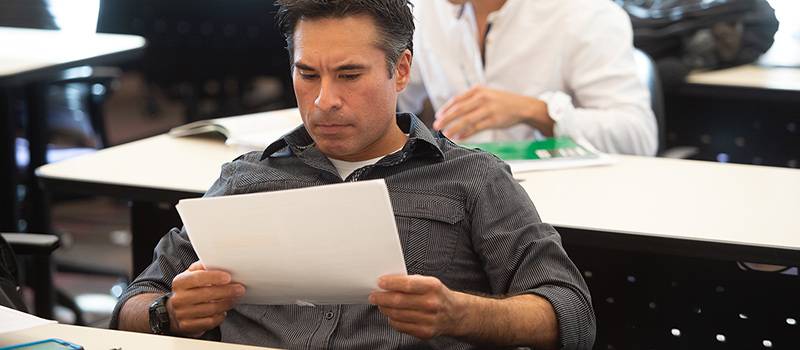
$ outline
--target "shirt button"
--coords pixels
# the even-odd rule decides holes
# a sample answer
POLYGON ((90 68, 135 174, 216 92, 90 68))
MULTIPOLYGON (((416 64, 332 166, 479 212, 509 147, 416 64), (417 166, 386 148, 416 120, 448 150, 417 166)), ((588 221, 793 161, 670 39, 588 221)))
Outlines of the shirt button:
POLYGON ((334 317, 334 313, 331 311, 329 311, 325 313, 325 318, 328 320, 332 319, 334 317))

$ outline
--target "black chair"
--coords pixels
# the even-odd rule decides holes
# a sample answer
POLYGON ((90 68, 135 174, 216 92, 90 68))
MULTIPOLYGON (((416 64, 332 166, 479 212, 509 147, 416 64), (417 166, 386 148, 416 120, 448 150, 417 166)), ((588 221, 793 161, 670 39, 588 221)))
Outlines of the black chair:
POLYGON ((20 280, 34 291, 34 309, 36 314, 45 318, 52 318, 53 304, 55 295, 52 280, 52 273, 51 254, 60 244, 58 236, 46 234, 35 234, 1 233, 0 238, 0 288, 0 303, 18 310, 28 312, 27 308, 22 300, 19 287, 20 280), (24 256, 35 261, 28 266, 34 267, 26 271, 21 279, 16 259, 24 256))
POLYGON ((275 6, 272 1, 250 0, 219 1, 215 0, 110 0, 101 2, 97 32, 140 35, 147 39, 148 45, 141 60, 126 67, 141 72, 151 89, 161 91, 183 103, 187 121, 212 117, 241 114, 261 110, 287 107, 294 105, 293 91, 288 72, 288 55, 285 49, 285 42, 274 22, 275 6), (255 101, 249 98, 257 80, 270 77, 279 84, 274 100, 255 101))
POLYGON ((635 48, 634 57, 637 68, 637 73, 640 79, 649 90, 651 99, 651 107, 654 113, 656 119, 658 131, 658 144, 657 155, 662 157, 686 159, 699 152, 696 147, 673 147, 669 149, 666 148, 666 126, 664 96, 661 80, 655 64, 652 58, 644 52, 635 48))

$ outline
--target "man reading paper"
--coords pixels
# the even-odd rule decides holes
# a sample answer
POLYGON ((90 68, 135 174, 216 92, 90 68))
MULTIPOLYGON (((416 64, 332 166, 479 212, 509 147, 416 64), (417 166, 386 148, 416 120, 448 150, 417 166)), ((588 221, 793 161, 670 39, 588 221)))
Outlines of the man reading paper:
POLYGON ((154 261, 129 287, 120 300, 110 326, 126 330, 218 339, 229 342, 284 348, 348 348, 371 349, 419 348, 463 349, 520 346, 579 349, 591 349, 595 334, 595 321, 587 286, 561 246, 560 237, 550 225, 542 223, 526 192, 513 180, 507 165, 487 153, 458 146, 442 136, 432 134, 413 114, 395 114, 398 95, 409 82, 414 26, 408 0, 281 0, 278 16, 287 40, 295 91, 303 125, 259 152, 248 153, 223 166, 220 177, 205 195, 216 196, 289 189, 371 179, 384 179, 389 191, 409 276, 382 276, 377 284, 382 290, 370 294, 370 304, 303 306, 291 305, 273 306, 236 303, 248 291, 224 272, 205 269, 194 252, 185 230, 173 229, 156 246, 154 261))

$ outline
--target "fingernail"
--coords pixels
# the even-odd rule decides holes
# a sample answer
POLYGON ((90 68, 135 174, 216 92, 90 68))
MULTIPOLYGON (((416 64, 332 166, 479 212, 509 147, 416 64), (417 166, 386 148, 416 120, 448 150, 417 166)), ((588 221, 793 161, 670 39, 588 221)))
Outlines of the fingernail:
POLYGON ((235 292, 237 296, 242 296, 244 295, 246 291, 244 287, 240 285, 236 287, 235 292))

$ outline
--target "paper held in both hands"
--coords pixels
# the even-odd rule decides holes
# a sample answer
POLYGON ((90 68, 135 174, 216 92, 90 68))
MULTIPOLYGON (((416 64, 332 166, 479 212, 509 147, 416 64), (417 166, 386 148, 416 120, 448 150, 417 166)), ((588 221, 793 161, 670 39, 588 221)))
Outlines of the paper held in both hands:
POLYGON ((377 281, 380 276, 390 274, 407 274, 391 203, 384 180, 374 180, 281 191, 181 200, 177 207, 195 251, 206 268, 230 271, 233 280, 246 286, 247 291, 240 303, 277 305, 286 304, 312 305, 325 304, 367 304, 370 292, 378 290, 377 281))

